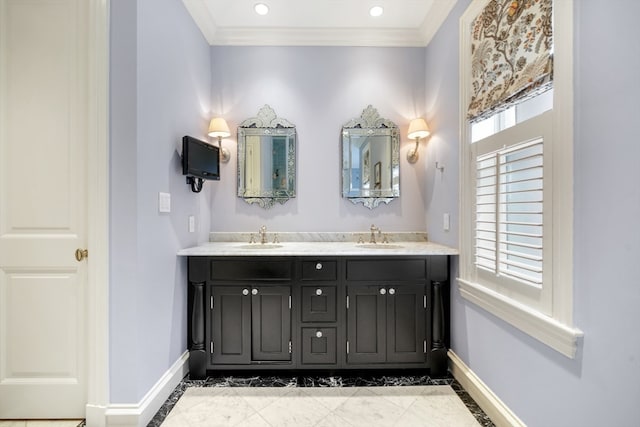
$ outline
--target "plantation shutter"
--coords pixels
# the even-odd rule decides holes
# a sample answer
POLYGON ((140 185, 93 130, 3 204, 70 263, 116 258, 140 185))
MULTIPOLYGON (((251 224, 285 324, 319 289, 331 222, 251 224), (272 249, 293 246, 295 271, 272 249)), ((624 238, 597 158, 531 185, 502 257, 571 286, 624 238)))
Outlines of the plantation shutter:
POLYGON ((519 142, 492 152, 477 155, 475 242, 475 264, 477 268, 497 277, 513 280, 539 288, 543 283, 544 197, 544 158, 543 153, 544 141, 542 137, 523 142, 519 142))
POLYGON ((475 247, 476 261, 476 266, 487 270, 493 273, 497 271, 497 205, 498 196, 497 179, 498 153, 490 153, 478 157, 476 161, 477 165, 476 190, 476 243, 475 247))

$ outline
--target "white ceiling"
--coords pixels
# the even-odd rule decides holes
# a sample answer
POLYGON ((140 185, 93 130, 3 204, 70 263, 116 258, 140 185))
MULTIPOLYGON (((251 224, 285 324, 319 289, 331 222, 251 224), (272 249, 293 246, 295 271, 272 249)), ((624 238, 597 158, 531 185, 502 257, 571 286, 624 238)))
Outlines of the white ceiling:
POLYGON ((311 46, 426 46, 458 0, 182 0, 191 15, 210 45, 311 46), (269 14, 263 17, 254 12, 255 3, 266 3, 270 9, 269 14), (384 15, 374 18, 369 15, 369 9, 373 6, 383 6, 384 15))

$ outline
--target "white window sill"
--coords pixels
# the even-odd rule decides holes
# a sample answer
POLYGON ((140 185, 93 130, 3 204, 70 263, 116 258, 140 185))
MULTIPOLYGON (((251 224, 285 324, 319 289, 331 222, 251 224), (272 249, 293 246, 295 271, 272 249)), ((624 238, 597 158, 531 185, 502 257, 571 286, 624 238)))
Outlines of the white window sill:
POLYGON ((566 325, 555 319, 521 304, 481 285, 457 278, 462 297, 482 308, 508 323, 570 358, 575 358, 578 338, 583 337, 583 332, 571 326, 566 325))

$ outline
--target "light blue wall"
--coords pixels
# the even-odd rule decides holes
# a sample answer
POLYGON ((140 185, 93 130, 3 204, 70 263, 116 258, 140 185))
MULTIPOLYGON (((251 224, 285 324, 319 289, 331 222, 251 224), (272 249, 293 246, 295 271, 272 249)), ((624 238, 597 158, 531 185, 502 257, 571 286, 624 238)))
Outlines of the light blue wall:
MULTIPOLYGON (((452 348, 470 368, 530 427, 601 426, 633 426, 640 420, 640 343, 637 331, 640 320, 640 289, 638 285, 640 250, 640 169, 637 165, 640 154, 636 127, 640 89, 636 82, 640 67, 639 30, 636 21, 640 11, 640 3, 633 0, 574 0, 575 8, 575 84, 574 249, 574 290, 575 324, 586 333, 575 360, 569 359, 462 299, 454 283, 452 287, 452 348)), ((448 163, 445 181, 433 185, 427 208, 428 229, 433 240, 455 245, 457 233, 438 233, 440 211, 457 209, 456 157, 458 132, 458 19, 469 2, 461 0, 427 49, 427 107, 436 135, 448 144, 446 149, 439 145, 432 150, 446 150, 448 163)))
POLYGON ((425 181, 423 164, 410 165, 406 160, 406 152, 411 146, 405 135, 410 119, 424 115, 424 48, 265 47, 212 47, 212 104, 214 112, 225 116, 234 135, 222 142, 232 151, 232 160, 222 167, 222 180, 212 187, 212 231, 256 231, 264 223, 271 231, 366 231, 373 222, 384 231, 420 231, 425 229, 425 181), (286 118, 298 127, 298 197, 267 211, 247 204, 236 196, 236 128, 240 122, 255 115, 264 104, 269 104, 279 116, 286 118), (340 134, 342 124, 359 115, 371 103, 382 116, 395 122, 401 130, 401 198, 371 211, 361 205, 354 205, 341 197, 340 166, 340 134))
POLYGON ((451 28, 457 28, 458 18, 468 5, 468 0, 459 0, 442 27, 436 34, 426 50, 425 59, 426 63, 425 104, 426 116, 431 132, 422 160, 426 168, 426 190, 425 197, 427 205, 425 220, 430 240, 453 247, 458 247, 458 196, 459 150, 458 107, 458 33, 451 28), (446 212, 450 215, 450 229, 445 231, 443 225, 443 216, 446 212), (444 167, 444 171, 436 170, 435 162, 444 167))
POLYGON ((135 317, 137 301, 136 292, 138 272, 137 262, 138 246, 135 237, 137 230, 137 167, 136 132, 137 128, 136 67, 137 58, 136 39, 137 3, 129 0, 112 0, 110 5, 111 23, 117 25, 117 32, 113 27, 110 32, 110 130, 110 254, 109 323, 110 337, 109 341, 110 383, 111 395, 136 402, 138 388, 136 383, 139 333, 135 317), (125 382, 124 378, 132 378, 132 382, 125 382))
POLYGON ((136 33, 137 7, 136 2, 124 0, 112 0, 111 5, 111 22, 118 25, 118 31, 110 30, 110 67, 109 71, 110 87, 109 112, 110 118, 110 160, 109 177, 110 181, 109 222, 110 231, 109 238, 110 279, 109 294, 109 354, 110 388, 112 396, 121 396, 122 401, 136 401, 138 389, 136 382, 139 333, 135 320, 137 300, 136 293, 138 270, 137 264, 138 252, 137 240, 131 237, 137 234, 137 167, 136 132, 137 128, 136 67, 136 33), (125 377, 134 378, 130 383, 123 382, 125 377))
POLYGON ((210 49, 180 0, 111 0, 110 131, 111 160, 110 173, 111 196, 110 249, 110 396, 112 403, 137 403, 186 349, 186 262, 175 255, 178 250, 207 240, 210 226, 211 202, 208 191, 197 194, 191 192, 180 171, 181 136, 188 134, 202 138, 207 125, 210 99, 210 49), (158 192, 171 193, 171 213, 158 213, 158 192), (188 215, 196 216, 197 231, 188 233, 188 215))

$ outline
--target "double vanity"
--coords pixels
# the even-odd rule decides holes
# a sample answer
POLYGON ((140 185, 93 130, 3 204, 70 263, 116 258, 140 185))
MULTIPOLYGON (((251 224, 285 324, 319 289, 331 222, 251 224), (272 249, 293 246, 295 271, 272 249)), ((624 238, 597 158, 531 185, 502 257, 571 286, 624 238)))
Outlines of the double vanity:
MULTIPOLYGON (((429 369, 431 375, 440 376, 447 372, 446 344, 448 311, 449 256, 458 254, 456 250, 428 242, 425 233, 383 233, 373 225, 367 233, 268 233, 264 226, 256 233, 212 233, 208 244, 180 251, 178 255, 188 257, 188 341, 190 374, 192 379, 206 378, 207 372, 222 370, 231 371, 272 370, 429 369)), ((297 127, 265 104, 256 115, 241 122, 238 128, 238 196, 248 203, 267 209, 296 197, 296 157, 297 127)), ((400 197, 399 128, 370 105, 360 115, 343 124, 340 135, 342 198, 371 210, 400 197)))
POLYGON ((246 233, 212 233, 212 242, 180 251, 178 255, 188 257, 188 340, 190 374, 192 379, 205 378, 208 371, 295 370, 397 369, 402 368, 429 369, 432 376, 444 375, 447 369, 446 344, 448 309, 449 256, 458 254, 455 249, 427 242, 425 234, 409 233, 374 234, 373 225, 371 234, 337 233, 284 233, 267 235, 264 229, 254 235, 246 233))

